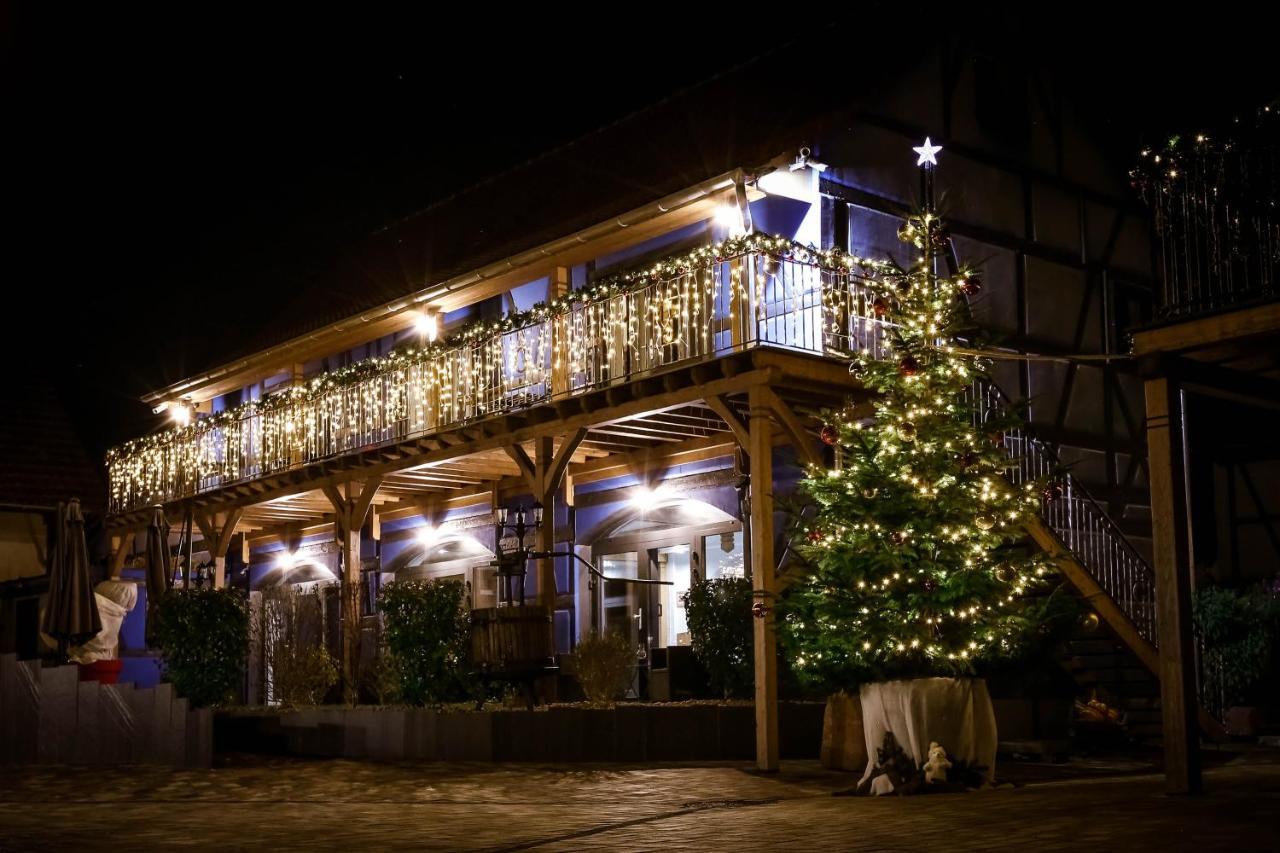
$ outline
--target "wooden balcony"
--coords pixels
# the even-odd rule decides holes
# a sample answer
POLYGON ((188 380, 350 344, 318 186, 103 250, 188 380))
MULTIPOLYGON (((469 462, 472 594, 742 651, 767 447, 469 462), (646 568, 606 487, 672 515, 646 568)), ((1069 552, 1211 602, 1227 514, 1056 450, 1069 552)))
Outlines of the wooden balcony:
POLYGON ((674 262, 640 281, 569 300, 451 346, 407 351, 317 378, 248 407, 130 443, 109 454, 110 506, 117 525, 139 524, 150 506, 184 503, 200 508, 266 503, 356 477, 392 475, 383 485, 459 490, 512 473, 506 448, 546 435, 586 431, 573 452, 577 461, 734 432, 734 412, 722 401, 762 384, 800 393, 808 402, 836 404, 854 385, 842 364, 826 354, 852 347, 879 349, 883 333, 866 288, 867 264, 839 253, 815 253, 773 238, 750 238, 743 251, 725 258, 707 251, 697 263, 674 262))

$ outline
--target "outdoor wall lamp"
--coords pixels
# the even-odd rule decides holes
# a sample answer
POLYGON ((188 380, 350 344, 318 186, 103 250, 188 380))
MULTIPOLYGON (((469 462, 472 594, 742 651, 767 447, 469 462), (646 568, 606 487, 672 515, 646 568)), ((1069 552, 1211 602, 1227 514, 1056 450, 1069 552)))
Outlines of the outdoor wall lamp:
POLYGON ((428 309, 414 316, 414 327, 418 334, 429 343, 433 343, 437 340, 439 333, 438 311, 432 309, 428 309))

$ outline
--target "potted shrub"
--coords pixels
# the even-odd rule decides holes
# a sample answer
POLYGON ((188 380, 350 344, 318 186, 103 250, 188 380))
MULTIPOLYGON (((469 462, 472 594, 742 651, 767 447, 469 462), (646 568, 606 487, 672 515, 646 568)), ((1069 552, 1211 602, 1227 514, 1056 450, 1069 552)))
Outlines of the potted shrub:
POLYGON ((801 512, 792 512, 791 547, 806 569, 783 600, 780 638, 800 681, 828 690, 857 690, 868 760, 862 783, 876 793, 917 790, 948 773, 976 784, 992 780, 997 738, 991 701, 984 680, 975 677, 982 663, 1014 654, 1034 627, 1026 593, 1052 568, 1045 556, 1023 548, 1024 522, 1039 511, 1041 502, 1062 499, 1061 487, 1030 479, 1015 486, 1006 475, 1014 463, 1006 451, 1006 436, 1023 426, 1021 417, 985 388, 987 362, 971 353, 979 346, 965 297, 978 287, 978 277, 966 268, 949 277, 936 277, 932 260, 947 244, 936 215, 911 218, 899 232, 921 262, 908 270, 882 265, 867 268, 874 313, 886 320, 879 345, 851 354, 851 370, 873 394, 873 419, 855 407, 827 414, 822 440, 839 448, 835 468, 810 468, 800 486, 801 512), (937 759, 944 754, 952 768, 946 771, 937 759), (956 350, 959 335, 966 336, 965 350, 956 350))
POLYGON ((1219 702, 1223 710, 1224 727, 1230 735, 1254 737, 1259 734, 1262 724, 1261 701, 1273 658, 1272 649, 1280 634, 1280 599, 1264 588, 1244 591, 1218 587, 1205 587, 1196 592, 1193 604, 1193 619, 1197 633, 1203 644, 1202 656, 1203 686, 1206 695, 1219 702))

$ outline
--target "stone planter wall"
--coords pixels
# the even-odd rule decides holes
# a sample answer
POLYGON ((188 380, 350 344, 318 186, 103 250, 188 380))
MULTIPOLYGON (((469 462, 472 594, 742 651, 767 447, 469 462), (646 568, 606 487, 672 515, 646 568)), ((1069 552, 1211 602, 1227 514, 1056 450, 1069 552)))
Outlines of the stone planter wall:
POLYGON ((176 697, 170 683, 139 689, 129 682, 109 685, 93 681, 79 681, 79 666, 44 667, 37 661, 18 661, 13 654, 0 656, 0 764, 81 764, 90 765, 155 764, 182 767, 209 767, 211 759, 212 715, 207 709, 189 709, 186 698, 176 697))
MULTIPOLYGON (((426 709, 324 707, 279 713, 246 711, 220 712, 214 722, 214 751, 391 760, 530 762, 601 762, 748 761, 755 758, 754 709, 748 705, 689 704, 677 705, 626 703, 607 709, 567 706, 536 710, 440 712, 426 709)), ((780 705, 781 754, 783 758, 817 759, 822 737, 822 703, 785 702, 780 705)))

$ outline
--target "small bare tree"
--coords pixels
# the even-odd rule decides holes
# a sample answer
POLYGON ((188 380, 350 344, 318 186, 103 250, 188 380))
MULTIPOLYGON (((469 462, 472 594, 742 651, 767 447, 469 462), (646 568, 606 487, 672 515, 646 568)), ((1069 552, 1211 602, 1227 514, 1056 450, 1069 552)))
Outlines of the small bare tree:
POLYGON ((264 591, 255 626, 255 636, 261 641, 265 696, 268 704, 296 705, 319 704, 339 677, 336 663, 324 643, 324 608, 322 598, 318 591, 308 591, 295 586, 283 586, 264 591))

